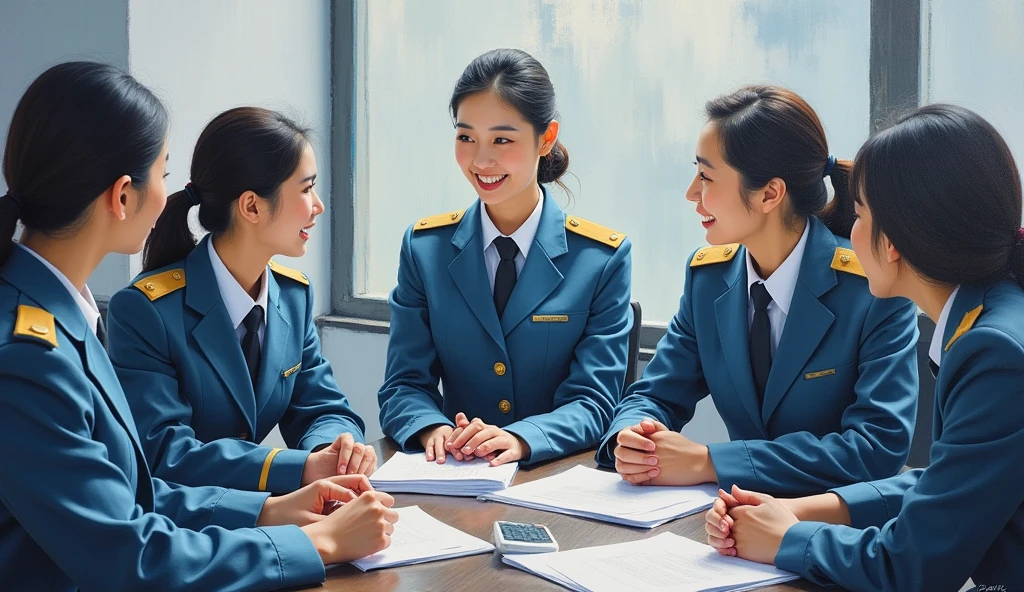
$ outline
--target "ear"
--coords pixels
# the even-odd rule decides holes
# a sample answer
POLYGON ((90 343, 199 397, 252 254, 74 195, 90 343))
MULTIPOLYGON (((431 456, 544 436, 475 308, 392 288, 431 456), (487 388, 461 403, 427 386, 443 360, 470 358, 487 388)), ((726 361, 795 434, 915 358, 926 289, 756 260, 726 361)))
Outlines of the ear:
POLYGON ((779 207, 782 203, 787 191, 786 185, 785 181, 780 178, 772 178, 763 189, 758 192, 760 199, 762 212, 766 214, 779 207))
POLYGON ((261 211, 260 212, 261 205, 259 197, 252 191, 246 191, 240 196, 236 202, 238 211, 240 218, 254 224, 258 224, 261 211))
POLYGON ((882 244, 884 248, 884 252, 887 263, 892 264, 898 263, 902 258, 899 252, 888 238, 888 237, 882 234, 882 244))
POLYGON ((539 147, 539 154, 542 158, 548 155, 556 144, 559 131, 559 122, 556 120, 552 120, 548 125, 546 131, 542 134, 540 139, 541 143, 539 147))
POLYGON ((116 180, 101 196, 99 200, 102 208, 110 212, 115 219, 122 221, 126 219, 126 213, 130 210, 129 202, 135 203, 138 198, 137 194, 131 186, 131 176, 125 175, 116 180), (135 194, 129 197, 129 192, 135 194))

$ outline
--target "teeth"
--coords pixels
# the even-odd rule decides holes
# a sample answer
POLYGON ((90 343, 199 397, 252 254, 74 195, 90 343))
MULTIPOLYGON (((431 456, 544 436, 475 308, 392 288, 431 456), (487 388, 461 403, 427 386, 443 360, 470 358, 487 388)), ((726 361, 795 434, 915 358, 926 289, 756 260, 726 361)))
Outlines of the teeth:
POLYGON ((712 222, 716 220, 717 219, 713 216, 708 215, 710 216, 702 216, 702 221, 705 222, 712 222))
POLYGON ((477 175, 481 182, 485 184, 493 184, 498 182, 505 178, 508 175, 485 176, 477 175))

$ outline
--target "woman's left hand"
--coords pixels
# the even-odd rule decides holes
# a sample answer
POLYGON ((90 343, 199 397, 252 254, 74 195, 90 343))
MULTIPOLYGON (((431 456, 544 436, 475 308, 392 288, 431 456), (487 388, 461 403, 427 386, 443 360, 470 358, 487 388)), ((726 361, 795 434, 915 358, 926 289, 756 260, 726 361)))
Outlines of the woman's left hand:
POLYGON ((485 458, 490 461, 491 467, 522 459, 529 454, 529 447, 515 435, 496 426, 484 423, 479 417, 468 422, 466 415, 460 412, 456 418, 456 429, 444 446, 457 460, 468 460, 474 458, 485 458))
POLYGON ((742 558, 766 564, 773 564, 786 532, 799 521, 795 514, 779 500, 765 494, 747 491, 733 485, 732 496, 740 506, 729 509, 728 514, 733 520, 729 535, 735 542, 736 555, 742 558))
POLYGON ((265 503, 258 518, 256 526, 296 525, 302 527, 322 520, 339 505, 352 501, 361 493, 374 490, 365 475, 345 475, 318 480, 289 494, 268 498, 265 503))

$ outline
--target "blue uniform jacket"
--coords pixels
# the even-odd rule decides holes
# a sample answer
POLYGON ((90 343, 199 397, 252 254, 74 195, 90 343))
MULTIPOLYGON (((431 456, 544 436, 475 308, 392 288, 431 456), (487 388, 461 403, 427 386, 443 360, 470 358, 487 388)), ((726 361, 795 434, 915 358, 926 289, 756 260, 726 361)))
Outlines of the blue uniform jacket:
POLYGON ((915 306, 906 299, 880 300, 871 296, 861 268, 846 239, 837 238, 817 218, 809 218, 810 229, 791 305, 765 390, 763 406, 759 407, 750 367, 748 337, 749 333, 745 249, 737 244, 699 249, 691 259, 679 308, 640 381, 632 385, 615 411, 615 417, 598 453, 598 462, 610 466, 617 432, 649 416, 678 431, 692 418, 696 404, 710 393, 732 441, 708 445, 721 488, 729 489, 733 485, 776 494, 820 494, 830 487, 892 476, 902 467, 910 451, 919 387, 915 351, 918 334, 915 306))
POLYGON ((135 416, 154 475, 178 483, 286 493, 299 488, 305 461, 311 449, 329 443, 346 431, 362 442, 364 425, 337 386, 329 363, 322 357, 319 338, 313 322, 313 292, 305 275, 272 263, 268 286, 268 309, 257 392, 253 388, 235 330, 218 289, 205 238, 185 260, 141 276, 111 299, 108 314, 108 352, 135 416), (290 450, 280 450, 258 445, 277 423, 290 450))
POLYGON ((936 382, 930 466, 887 479, 834 489, 848 504, 853 527, 801 521, 786 533, 775 564, 819 583, 833 582, 852 590, 959 590, 969 576, 979 590, 1014 592, 1024 589, 1024 318, 1024 292, 1015 282, 1005 281, 993 285, 962 286, 954 299, 942 339, 945 345, 936 382))
POLYGON ((298 527, 242 528, 254 526, 268 494, 232 491, 215 487, 185 488, 151 478, 130 410, 103 347, 90 330, 78 306, 60 280, 30 254, 16 248, 0 272, 0 446, 5 452, 0 457, 0 584, 6 590, 60 591, 87 590, 266 590, 321 582, 326 575, 316 550, 298 527))
POLYGON ((632 316, 630 305, 630 245, 623 235, 573 216, 567 217, 545 191, 539 228, 502 319, 497 316, 484 262, 479 201, 465 211, 423 219, 406 231, 401 250, 398 284, 390 295, 391 327, 385 380, 378 394, 382 430, 405 450, 421 449, 415 434, 430 425, 449 424, 459 411, 501 427, 523 439, 532 451, 524 464, 546 460, 596 445, 606 428, 623 386, 632 316))

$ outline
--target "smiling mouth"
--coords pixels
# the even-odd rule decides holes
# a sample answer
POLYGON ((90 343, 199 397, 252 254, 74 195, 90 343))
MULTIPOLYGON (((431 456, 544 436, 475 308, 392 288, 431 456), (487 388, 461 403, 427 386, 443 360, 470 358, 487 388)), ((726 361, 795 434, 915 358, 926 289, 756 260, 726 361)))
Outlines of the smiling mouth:
POLYGON ((307 240, 311 237, 309 232, 316 223, 308 225, 310 226, 305 227, 299 231, 299 235, 303 240, 307 240))
POLYGON ((485 190, 492 190, 501 185, 508 176, 507 174, 503 175, 485 175, 475 174, 479 185, 485 190))

